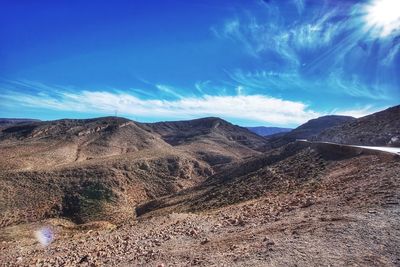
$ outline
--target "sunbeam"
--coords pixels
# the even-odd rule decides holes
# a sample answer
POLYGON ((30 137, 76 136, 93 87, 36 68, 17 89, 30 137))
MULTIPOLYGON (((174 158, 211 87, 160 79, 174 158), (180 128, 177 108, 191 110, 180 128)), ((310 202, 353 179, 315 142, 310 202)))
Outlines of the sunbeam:
POLYGON ((375 0, 368 4, 365 9, 366 13, 365 18, 368 28, 374 30, 372 31, 377 32, 380 37, 385 37, 400 29, 400 1, 396 0, 375 0))

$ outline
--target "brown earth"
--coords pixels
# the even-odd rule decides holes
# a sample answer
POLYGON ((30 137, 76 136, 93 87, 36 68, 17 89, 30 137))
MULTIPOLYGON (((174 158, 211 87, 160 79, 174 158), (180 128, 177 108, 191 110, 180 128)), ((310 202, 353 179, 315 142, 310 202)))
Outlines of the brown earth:
POLYGON ((266 137, 268 141, 267 148, 277 148, 285 145, 298 139, 305 139, 310 140, 322 132, 333 127, 343 125, 343 124, 352 122, 356 120, 354 117, 337 115, 328 115, 313 119, 312 119, 303 124, 287 133, 280 133, 272 135, 266 137))
POLYGON ((223 193, 193 204, 188 199, 198 199, 198 195, 193 191, 174 197, 184 199, 181 203, 147 213, 136 220, 131 220, 116 228, 106 223, 76 225, 60 220, 47 220, 3 228, 1 237, 2 260, 5 266, 21 265, 86 266, 281 266, 398 266, 400 262, 398 251, 400 244, 399 206, 400 196, 400 161, 398 157, 382 153, 371 154, 356 150, 352 156, 339 157, 341 149, 331 158, 324 149, 303 147, 300 158, 295 154, 273 164, 271 172, 281 170, 292 164, 299 164, 307 174, 308 165, 303 165, 303 155, 315 160, 312 164, 322 162, 321 167, 309 176, 295 173, 281 177, 258 171, 253 175, 259 175, 255 182, 273 180, 255 189, 248 188, 242 191, 255 193, 247 199, 237 199, 239 186, 230 185, 221 189, 223 193), (51 226, 57 238, 48 248, 42 248, 31 236, 32 231, 44 225, 51 226))
POLYGON ((239 161, 245 157, 260 154, 256 149, 263 146, 264 139, 245 129, 216 118, 209 118, 190 121, 155 124, 143 124, 122 118, 108 117, 88 120, 64 120, 45 122, 36 122, 18 123, 2 129, 0 135, 0 226, 5 226, 61 216, 78 223, 88 222, 99 219, 119 223, 129 218, 134 218, 135 205, 154 198, 173 193, 198 184, 225 163, 239 161), (171 142, 172 139, 181 141, 171 142))
POLYGON ((387 109, 358 119, 350 122, 327 129, 314 138, 314 140, 326 141, 344 144, 380 146, 389 146, 400 147, 400 105, 398 105, 387 109))
MULTIPOLYGON (((74 133, 61 144, 81 144, 80 140, 99 140, 93 146, 99 153, 94 153, 83 143, 81 160, 59 160, 50 156, 37 156, 47 164, 35 165, 35 153, 18 154, 22 162, 32 164, 13 165, 0 172, 0 202, 2 226, 0 230, 0 266, 273 266, 400 266, 398 251, 400 246, 400 156, 387 153, 337 145, 296 142, 263 153, 263 139, 254 139, 253 135, 237 138, 245 133, 231 125, 224 126, 214 118, 209 124, 204 122, 186 123, 178 134, 176 123, 169 125, 143 125, 136 123, 126 134, 131 135, 136 126, 143 130, 134 130, 135 134, 152 135, 154 141, 142 147, 127 137, 130 146, 139 148, 134 151, 114 151, 109 141, 101 142, 108 133, 93 133, 81 138, 74 133), (32 235, 40 227, 51 227, 55 236, 54 242, 43 248, 32 235), (214 149, 219 157, 226 156, 229 160, 215 162, 201 157, 209 149, 214 149), (181 136, 191 128, 193 134, 181 136)), ((39 138, 17 132, 1 140, 0 145, 23 153, 23 146, 38 142, 59 144, 60 140, 47 134, 39 138)), ((126 135, 114 129, 106 140, 126 135)), ((12 157, 3 151, 4 161, 12 162, 12 157)), ((67 130, 60 136, 69 136, 67 130)))

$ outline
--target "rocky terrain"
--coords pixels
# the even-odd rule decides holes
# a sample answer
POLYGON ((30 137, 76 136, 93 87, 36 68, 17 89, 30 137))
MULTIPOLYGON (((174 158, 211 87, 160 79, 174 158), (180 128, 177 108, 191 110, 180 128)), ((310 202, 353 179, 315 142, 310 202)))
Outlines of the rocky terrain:
MULTIPOLYGON (((0 135, 1 158, 0 185, 0 266, 399 266, 400 228, 400 155, 341 145, 307 142, 289 142, 276 148, 268 148, 269 141, 242 128, 217 118, 208 118, 190 121, 144 124, 120 118, 111 117, 88 120, 64 120, 49 122, 30 122, 8 126, 2 129, 0 135), (52 240, 43 245, 43 233, 52 240)), ((400 120, 398 115, 397 120, 389 116, 394 124, 400 120)))
POLYGON ((244 129, 216 118, 177 123, 143 124, 121 118, 110 117, 88 120, 64 120, 45 122, 29 122, 10 126, 3 129, 0 135, 0 168, 0 207, 2 211, 0 217, 0 227, 17 223, 30 222, 46 218, 62 216, 79 223, 102 219, 117 223, 134 216, 134 208, 137 204, 155 197, 172 193, 197 184, 209 176, 223 163, 236 162, 247 156, 261 154, 257 149, 262 147, 264 139, 244 129), (182 140, 179 142, 171 142, 172 138, 182 140), (191 129, 191 135, 182 136, 182 133, 190 133, 191 129), (164 129, 173 129, 168 132, 164 129))
POLYGON ((320 133, 317 137, 313 138, 316 140, 326 141, 347 144, 361 145, 384 146, 391 146, 400 147, 400 106, 396 106, 349 122, 329 129, 320 133))
POLYGON ((167 143, 181 150, 188 151, 201 160, 215 167, 247 157, 256 155, 265 150, 265 139, 245 128, 231 124, 221 119, 211 117, 187 121, 165 122, 146 124, 152 131, 160 136, 167 143))
POLYGON ((287 133, 279 133, 274 135, 268 136, 268 148, 276 148, 285 145, 298 139, 312 139, 323 131, 335 126, 354 121, 355 118, 347 116, 332 115, 328 115, 313 119, 303 124, 298 127, 287 133))

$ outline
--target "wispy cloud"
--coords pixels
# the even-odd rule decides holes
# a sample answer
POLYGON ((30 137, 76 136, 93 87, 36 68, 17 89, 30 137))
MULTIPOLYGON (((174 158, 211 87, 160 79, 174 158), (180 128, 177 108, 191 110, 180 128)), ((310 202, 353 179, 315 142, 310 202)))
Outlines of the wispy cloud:
POLYGON ((293 1, 296 6, 298 13, 301 14, 303 13, 305 6, 304 0, 293 0, 293 1))
POLYGON ((155 85, 157 89, 161 91, 162 92, 174 97, 179 98, 183 98, 183 96, 176 91, 173 87, 166 85, 160 84, 156 84, 158 85, 155 85))
POLYGON ((373 100, 387 100, 391 97, 386 93, 391 89, 386 85, 367 85, 361 82, 358 76, 354 75, 350 78, 345 77, 345 75, 341 69, 334 70, 326 77, 322 79, 317 77, 312 80, 304 79, 299 72, 294 71, 288 72, 279 72, 262 70, 251 72, 245 72, 239 69, 232 72, 227 72, 230 78, 235 82, 244 87, 259 89, 269 92, 289 91, 318 92, 325 94, 339 95, 345 93, 346 95, 373 100))
POLYGON ((300 0, 293 0, 292 3, 299 15, 285 16, 275 2, 261 3, 260 7, 264 12, 264 16, 248 12, 239 15, 212 29, 217 38, 233 41, 242 46, 243 50, 263 64, 258 64, 258 70, 251 70, 239 69, 227 71, 231 79, 244 87, 271 90, 321 90, 327 93, 340 94, 374 100, 387 100, 393 98, 397 93, 399 84, 392 74, 399 71, 396 62, 400 53, 400 45, 399 38, 392 35, 379 41, 361 26, 365 24, 362 4, 331 5, 325 4, 318 5, 318 9, 313 9, 307 2, 300 0))
POLYGON ((206 95, 199 97, 183 97, 174 100, 156 99, 144 99, 128 93, 100 91, 58 92, 52 95, 48 94, 44 91, 40 94, 33 94, 21 92, 6 91, 0 97, 0 101, 5 101, 13 104, 17 107, 27 107, 31 108, 75 112, 95 114, 113 114, 116 109, 119 114, 126 116, 141 117, 148 117, 170 119, 188 119, 209 116, 219 116, 227 119, 252 121, 266 124, 285 125, 297 125, 320 115, 319 113, 310 109, 309 106, 301 102, 291 101, 264 95, 245 95, 242 87, 237 87, 237 95, 226 95, 222 96, 206 95))
MULTIPOLYGON (((9 84, 27 87, 35 86, 36 90, 17 90, 12 86, 0 85, 3 92, 0 96, 0 103, 5 103, 19 109, 28 108, 32 110, 57 111, 67 112, 71 114, 77 113, 103 116, 114 114, 116 110, 122 116, 137 118, 152 118, 152 120, 173 120, 190 119, 209 116, 218 116, 233 121, 249 122, 270 125, 277 125, 294 127, 314 118, 329 114, 346 115, 356 117, 366 116, 383 108, 372 105, 366 105, 351 109, 335 109, 325 112, 319 112, 313 109, 308 105, 300 101, 292 101, 266 95, 254 94, 246 94, 245 89, 241 86, 231 89, 232 95, 220 95, 184 96, 171 100, 167 100, 163 98, 144 98, 125 91, 117 90, 112 92, 100 90, 89 91, 85 90, 68 90, 69 87, 57 86, 57 90, 53 90, 54 86, 28 81, 14 81, 9 84)), ((197 82, 205 90, 208 82, 197 82)), ((169 85, 168 89, 175 93, 175 88, 169 85)), ((267 74, 259 73, 258 76, 269 75, 274 75, 273 73, 267 74)))
MULTIPOLYGON (((346 24, 346 21, 334 22, 330 21, 335 15, 335 11, 331 11, 321 16, 305 20, 300 23, 296 21, 288 25, 283 22, 281 16, 278 16, 280 10, 275 7, 268 5, 266 9, 266 16, 269 20, 261 20, 257 17, 249 13, 244 16, 226 20, 222 27, 212 27, 211 29, 215 36, 222 39, 228 39, 242 44, 246 52, 255 57, 260 57, 267 53, 273 53, 280 57, 286 64, 291 63, 291 66, 299 66, 301 59, 298 50, 303 49, 312 49, 329 46, 336 36, 346 24)), ((301 1, 294 1, 300 10, 304 9, 304 3, 301 1)))

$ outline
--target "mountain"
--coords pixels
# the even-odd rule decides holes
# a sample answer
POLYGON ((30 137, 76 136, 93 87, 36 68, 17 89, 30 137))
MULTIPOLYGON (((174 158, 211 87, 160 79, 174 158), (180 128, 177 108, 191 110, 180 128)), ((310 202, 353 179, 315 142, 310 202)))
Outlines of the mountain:
POLYGON ((244 157, 256 155, 263 151, 266 143, 265 139, 243 127, 237 126, 219 118, 211 117, 185 121, 160 122, 158 123, 144 124, 153 132, 169 144, 175 147, 191 152, 198 158, 209 163, 211 166, 222 164, 234 161, 244 157))
POLYGON ((278 133, 278 134, 270 136, 268 138, 269 148, 276 148, 294 141, 297 139, 310 139, 325 130, 334 126, 343 124, 349 122, 353 121, 356 119, 349 116, 331 115, 324 116, 314 119, 310 120, 289 132, 285 134, 278 133))
POLYGON ((14 124, 20 124, 22 123, 37 122, 41 120, 31 119, 11 118, 0 118, 0 127, 8 126, 14 124))
POLYGON ((290 131, 294 129, 290 128, 272 127, 259 126, 257 127, 247 127, 249 130, 261 136, 268 136, 279 133, 285 133, 290 131))
POLYGON ((23 221, 28 222, 45 218, 58 216, 65 217, 79 223, 96 220, 100 218, 116 222, 132 216, 131 207, 143 201, 158 196, 171 193, 193 185, 204 179, 213 171, 208 164, 199 161, 188 153, 175 149, 140 123, 122 118, 107 117, 93 119, 79 120, 63 119, 63 120, 40 122, 29 122, 21 124, 13 124, 0 130, 0 196, 8 196, 0 201, 1 216, 0 221, 1 226, 23 221))
MULTIPOLYGON (((223 170, 211 176, 199 185, 177 194, 156 199, 137 207, 137 214, 141 216, 147 213, 168 213, 175 210, 190 212, 206 211, 265 197, 270 198, 274 195, 279 194, 297 195, 298 192, 321 190, 327 195, 332 194, 337 194, 336 190, 340 190, 343 184, 350 183, 348 179, 356 181, 362 177, 366 179, 362 186, 363 190, 369 191, 368 184, 374 185, 377 191, 379 186, 374 184, 380 179, 381 172, 373 170, 388 165, 395 169, 386 168, 382 171, 398 177, 395 173, 400 170, 400 158, 395 155, 388 155, 384 152, 365 150, 358 148, 346 147, 334 144, 325 144, 321 143, 315 144, 304 142, 293 142, 280 148, 242 162, 238 164, 227 165, 223 170), (354 166, 358 166, 355 172, 363 172, 358 176, 354 176, 354 166), (341 173, 336 173, 342 168, 346 169, 341 173), (326 188, 324 184, 329 184, 330 188, 326 188), (339 175, 341 179, 335 180, 339 175)), ((304 194, 295 206, 300 205, 308 199, 304 194)), ((342 192, 340 196, 344 198, 347 196, 342 192)))
POLYGON ((59 165, 92 159, 124 154, 135 151, 152 148, 162 149, 164 147, 170 147, 163 140, 143 129, 141 124, 122 118, 106 117, 97 119, 77 120, 65 119, 61 120, 41 122, 33 122, 13 125, 3 128, 0 132, 0 144, 2 147, 0 154, 3 158, 0 164, 4 169, 17 168, 26 170, 59 165))
POLYGON ((264 139, 245 128, 230 123, 219 118, 211 117, 185 121, 160 122, 158 123, 147 124, 153 131, 157 133, 168 143, 172 145, 179 145, 200 142, 205 139, 210 139, 214 141, 233 142, 252 149, 260 149, 265 143, 264 139))
POLYGON ((118 223, 133 216, 132 208, 142 202, 191 187, 199 183, 226 164, 236 162, 248 157, 261 154, 260 150, 265 144, 265 139, 241 127, 233 125, 219 118, 207 118, 188 121, 145 124, 118 117, 104 117, 92 119, 79 120, 65 119, 53 121, 38 121, 15 124, 0 129, 0 194, 8 198, 0 200, 1 211, 0 226, 4 226, 18 222, 29 222, 51 217, 64 217, 78 223, 90 222, 101 219, 118 223))
MULTIPOLYGON (((399 213, 400 185, 400 155, 361 148, 327 143, 290 142, 294 137, 283 139, 287 143, 273 149, 266 149, 269 140, 218 118, 206 118, 188 121, 149 123, 141 123, 122 118, 107 117, 84 120, 63 120, 14 124, 0 129, 0 261, 12 266, 99 266, 185 266, 189 265, 260 266, 318 266, 322 265, 399 266, 398 249, 400 245, 399 213), (54 241, 45 248, 39 245, 50 238, 53 232, 54 241)), ((391 111, 363 125, 363 131, 370 130, 372 138, 380 119, 387 122, 385 129, 392 130, 386 120, 395 124, 396 112, 391 111)), ((300 138, 314 134, 329 124, 325 119, 315 120, 300 128, 300 138)), ((324 134, 337 129, 333 127, 325 130, 324 134)))
POLYGON ((334 142, 344 144, 364 145, 381 146, 393 146, 400 147, 400 105, 398 105, 387 109, 346 123, 326 130, 321 132, 318 136, 314 138, 316 140, 334 142))

